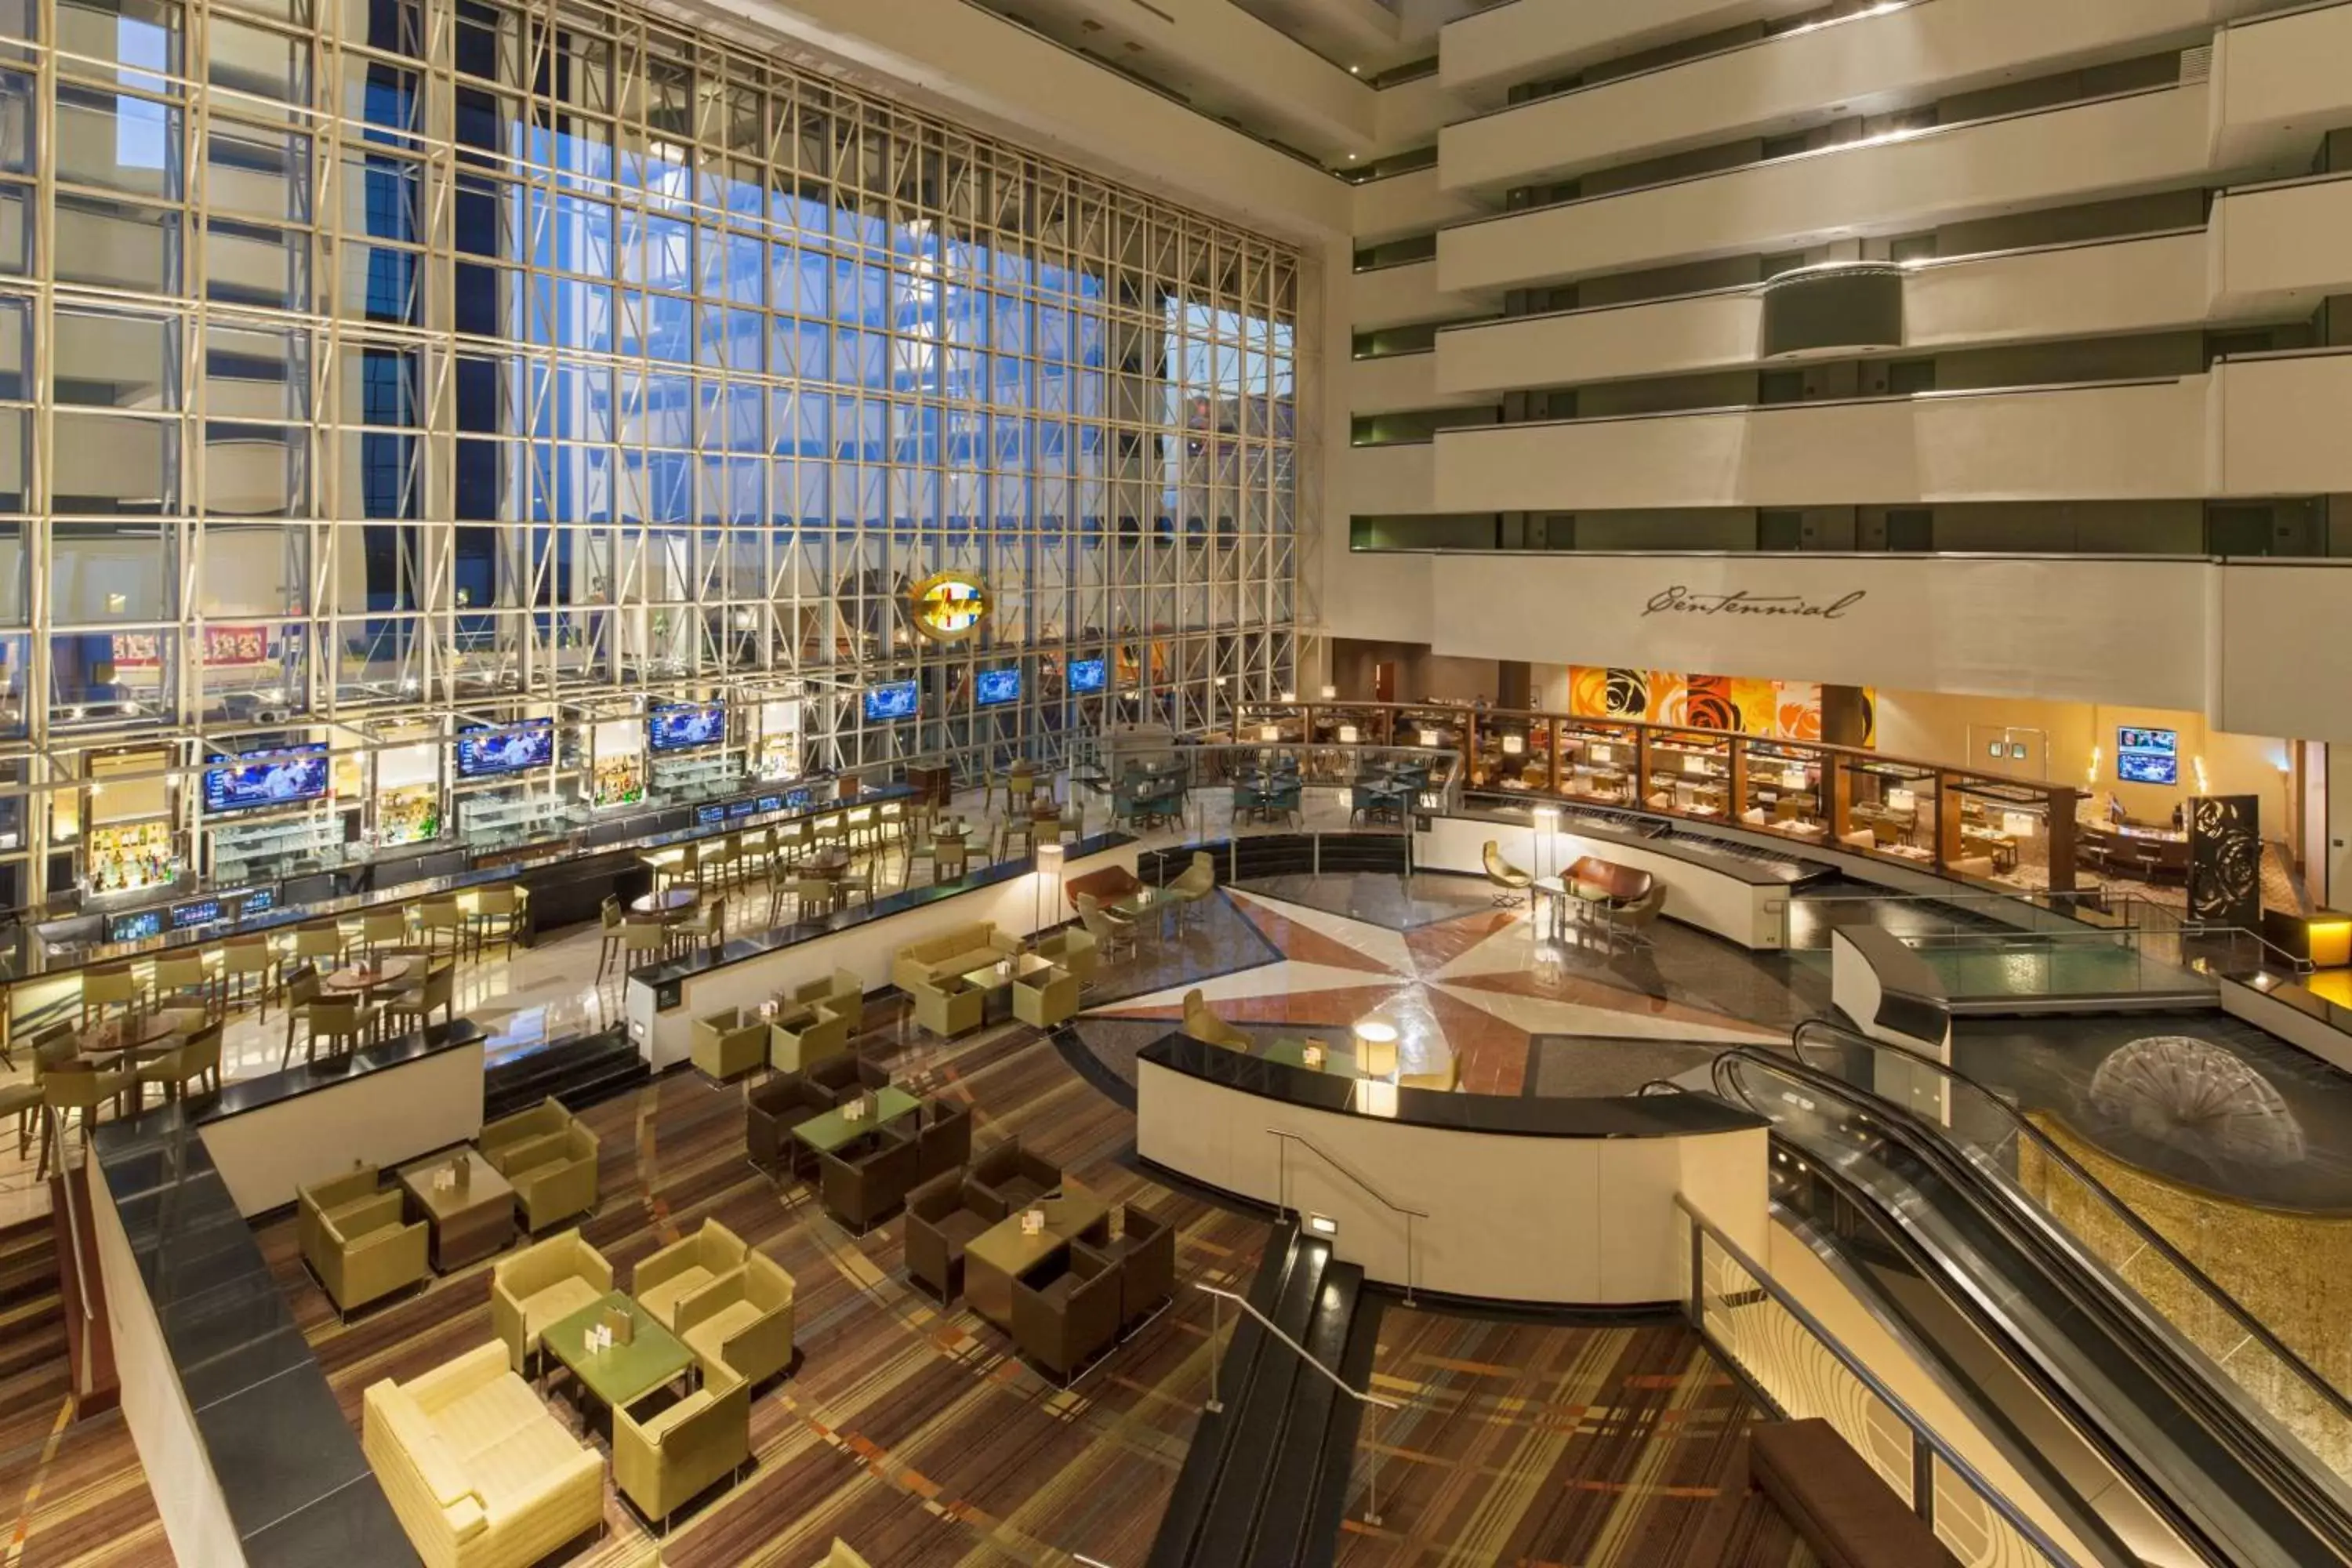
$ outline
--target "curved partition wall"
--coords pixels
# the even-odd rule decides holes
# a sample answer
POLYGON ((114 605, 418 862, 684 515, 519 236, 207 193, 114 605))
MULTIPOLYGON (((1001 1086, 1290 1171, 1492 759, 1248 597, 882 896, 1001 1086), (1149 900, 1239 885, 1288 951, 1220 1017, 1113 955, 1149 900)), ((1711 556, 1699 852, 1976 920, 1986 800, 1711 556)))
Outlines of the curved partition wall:
POLYGON ((1687 1289, 1689 1259, 1674 1206, 1678 1194, 1751 1251, 1769 1246, 1766 1122, 1706 1094, 1579 1100, 1465 1095, 1400 1088, 1384 1080, 1337 1077, 1171 1035, 1144 1048, 1138 1066, 1138 1150, 1146 1160, 1188 1180, 1262 1203, 1291 1207, 1371 1279, 1423 1291, 1522 1302, 1626 1305, 1680 1300, 1687 1289))

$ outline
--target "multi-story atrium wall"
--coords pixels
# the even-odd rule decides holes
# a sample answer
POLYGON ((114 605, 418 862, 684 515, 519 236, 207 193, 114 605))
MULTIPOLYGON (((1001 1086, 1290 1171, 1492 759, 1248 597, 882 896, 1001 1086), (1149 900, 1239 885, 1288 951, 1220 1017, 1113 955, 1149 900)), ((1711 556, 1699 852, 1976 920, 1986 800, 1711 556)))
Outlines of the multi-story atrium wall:
POLYGON ((466 0, 58 0, 0 16, 0 627, 10 752, 0 893, 20 904, 65 879, 78 794, 103 753, 132 742, 184 771, 227 753, 325 741, 340 754, 483 723, 553 719, 559 778, 588 773, 593 726, 669 698, 725 701, 744 761, 782 711, 798 727, 797 769, 855 768, 912 756, 1058 755, 1067 731, 1109 715, 1202 726, 1294 682, 1294 256, 1281 246, 638 11, 570 1, 514 6, 466 0), (942 571, 983 583, 994 610, 969 639, 934 644, 909 626, 908 588, 942 571), (919 683, 918 718, 869 725, 858 693, 898 679, 919 683), (1101 695, 1072 691, 1071 664, 1108 672, 1101 695))

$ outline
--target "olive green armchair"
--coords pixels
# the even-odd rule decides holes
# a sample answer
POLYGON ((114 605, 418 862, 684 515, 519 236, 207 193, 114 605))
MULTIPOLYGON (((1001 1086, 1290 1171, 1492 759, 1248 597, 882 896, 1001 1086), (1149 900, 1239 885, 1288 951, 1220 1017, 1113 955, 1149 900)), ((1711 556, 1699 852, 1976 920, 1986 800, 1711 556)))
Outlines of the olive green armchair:
POLYGON ((705 1368, 701 1388, 640 1418, 638 1412, 652 1401, 614 1411, 612 1450, 614 1486, 646 1519, 666 1529, 670 1515, 722 1479, 735 1475, 750 1458, 750 1390, 748 1381, 721 1365, 705 1368))
POLYGON ((1245 1052, 1252 1047, 1250 1037, 1227 1023, 1209 1006, 1201 990, 1194 988, 1187 992, 1182 1000, 1181 1034, 1202 1042, 1245 1052))
POLYGON ((1092 981, 1098 970, 1100 960, 1099 946, 1094 935, 1081 925, 1070 925, 1038 937, 1033 948, 1034 954, 1074 975, 1083 986, 1092 981))
POLYGON ((507 1347, 511 1366, 518 1373, 525 1372, 545 1328, 596 1303, 614 1289, 612 1266, 574 1228, 548 1238, 498 1261, 493 1267, 491 1294, 494 1327, 507 1347))
POLYGON ((679 1301, 674 1330, 707 1369, 721 1363, 755 1386, 788 1368, 793 1354, 795 1321, 795 1288, 793 1277, 771 1258, 755 1251, 747 1255, 742 1267, 679 1301))
POLYGON ((486 1127, 476 1145, 488 1163, 509 1182, 522 1208, 524 1229, 535 1233, 559 1222, 593 1212, 597 1204, 599 1146, 597 1137, 551 1098, 535 1108, 486 1127))
POLYGON ((806 1009, 782 1015, 771 1025, 769 1036, 769 1064, 778 1072, 804 1072, 828 1058, 847 1053, 852 1026, 848 1018, 824 1003, 811 1004, 806 1009))
POLYGON ((952 1037, 981 1027, 984 1016, 985 993, 964 983, 960 976, 950 975, 935 982, 928 980, 918 981, 908 989, 916 1021, 919 1026, 941 1037, 952 1037))
POLYGON ((396 1190, 377 1190, 377 1169, 368 1165, 347 1174, 299 1191, 302 1253, 341 1316, 427 1279, 429 1230, 425 1224, 404 1222, 402 1194, 396 1190))
POLYGON ((865 998, 863 980, 854 972, 836 968, 830 975, 793 987, 783 999, 787 1006, 818 1006, 845 1018, 853 1033, 863 1026, 865 998))
POLYGON ((1080 984, 1076 976, 1057 967, 1051 967, 1014 979, 1012 988, 1012 1010, 1015 1018, 1039 1028, 1052 1028, 1068 1020, 1078 1012, 1080 984))
POLYGON ((763 1061, 767 1041, 765 1026, 756 1017, 746 1019, 739 1008, 730 1007, 721 1013, 694 1020, 689 1054, 693 1065, 707 1076, 723 1082, 759 1068, 763 1061))
POLYGON ((646 1311, 663 1325, 675 1331, 679 1302, 744 1266, 746 1244, 728 1227, 715 1220, 706 1218, 699 1231, 650 1255, 636 1265, 632 1276, 631 1293, 646 1311))

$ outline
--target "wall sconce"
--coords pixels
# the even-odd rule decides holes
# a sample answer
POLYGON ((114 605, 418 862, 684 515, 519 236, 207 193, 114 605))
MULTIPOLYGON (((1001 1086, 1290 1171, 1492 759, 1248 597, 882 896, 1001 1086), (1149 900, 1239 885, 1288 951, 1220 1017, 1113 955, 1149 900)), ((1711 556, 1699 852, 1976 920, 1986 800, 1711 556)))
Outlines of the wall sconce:
POLYGON ((1318 1213, 1311 1213, 1307 1217, 1307 1226, 1311 1231, 1326 1237, 1336 1236, 1339 1231, 1338 1223, 1332 1217, 1318 1213))

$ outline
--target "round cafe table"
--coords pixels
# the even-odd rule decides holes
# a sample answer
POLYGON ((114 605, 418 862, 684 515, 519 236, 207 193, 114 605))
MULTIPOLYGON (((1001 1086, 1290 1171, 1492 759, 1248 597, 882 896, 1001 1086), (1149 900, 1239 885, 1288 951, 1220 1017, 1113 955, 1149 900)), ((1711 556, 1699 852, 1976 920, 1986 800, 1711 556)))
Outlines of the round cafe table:
POLYGON ((404 957, 394 957, 373 963, 349 966, 326 974, 321 981, 322 987, 328 991, 364 993, 385 987, 403 980, 414 970, 415 960, 404 957))
POLYGON ((631 912, 642 916, 670 916, 678 914, 695 905, 700 897, 697 889, 673 887, 647 893, 634 899, 628 906, 631 912))
POLYGON ((828 879, 837 878, 846 872, 853 863, 853 858, 847 850, 838 847, 830 847, 806 858, 800 864, 800 868, 807 874, 828 879))
POLYGON ((178 1030, 171 1017, 159 1014, 132 1018, 120 1017, 101 1022, 73 1036, 78 1055, 88 1059, 112 1057, 128 1058, 144 1055, 157 1055, 177 1044, 178 1030))

